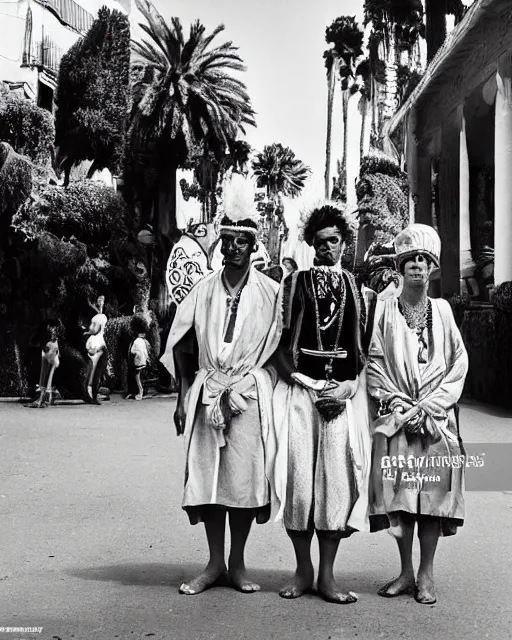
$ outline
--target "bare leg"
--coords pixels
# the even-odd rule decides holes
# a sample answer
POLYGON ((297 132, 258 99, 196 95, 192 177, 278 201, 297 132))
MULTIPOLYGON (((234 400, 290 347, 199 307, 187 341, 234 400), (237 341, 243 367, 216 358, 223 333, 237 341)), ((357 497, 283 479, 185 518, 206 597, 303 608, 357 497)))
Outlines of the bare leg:
POLYGON ((86 397, 88 402, 93 402, 93 385, 96 367, 97 363, 97 359, 96 355, 92 356, 89 356, 89 363, 87 376, 86 389, 86 397))
POLYGON ((93 356, 93 370, 91 373, 90 383, 92 386, 92 402, 97 405, 102 404, 98 398, 98 394, 104 373, 108 363, 108 357, 105 350, 102 350, 93 356))
POLYGON ((228 511, 231 536, 231 546, 228 564, 228 569, 230 581, 234 588, 245 593, 251 593, 260 590, 260 586, 247 578, 244 557, 245 548, 247 540, 254 517, 252 510, 248 509, 229 509, 228 511))
POLYGON ((285 586, 280 590, 279 595, 284 598, 289 599, 295 599, 312 590, 314 579, 314 570, 311 558, 311 543, 313 531, 297 531, 287 530, 287 533, 291 540, 295 551, 297 566, 293 582, 285 586))
POLYGON ((436 597, 434 585, 433 568, 434 558, 440 533, 440 522, 438 518, 420 516, 418 519, 418 535, 420 543, 420 564, 417 579, 417 586, 416 601, 422 604, 434 604, 436 601, 436 597))
POLYGON ((51 406, 53 404, 52 399, 52 392, 53 376, 56 368, 55 365, 52 365, 50 371, 48 378, 47 387, 48 398, 48 402, 51 406))
POLYGON ((412 550, 415 520, 413 515, 404 512, 400 512, 395 514, 389 514, 391 525, 390 534, 394 536, 397 541, 401 562, 401 572, 399 577, 389 582, 379 589, 378 594, 383 597, 394 597, 406 593, 413 593, 415 585, 414 572, 412 561, 412 550))
POLYGON ((329 602, 344 604, 352 603, 357 601, 357 596, 351 592, 343 593, 335 581, 333 571, 334 563, 341 537, 338 532, 324 531, 317 531, 317 535, 319 544, 320 560, 318 582, 318 590, 321 596, 329 602))
POLYGON ((50 365, 49 364, 44 356, 42 356, 41 361, 40 375, 38 388, 39 392, 39 398, 29 405, 28 406, 32 408, 42 408, 46 406, 45 398, 47 390, 47 384, 49 369, 50 365))
POLYGON ((195 595, 207 589, 215 584, 221 578, 226 576, 226 569, 224 553, 225 535, 225 524, 226 516, 225 511, 213 508, 209 509, 206 508, 203 516, 206 534, 209 548, 210 558, 207 566, 201 574, 192 580, 180 586, 179 592, 186 595, 195 595))
POLYGON ((138 390, 138 392, 136 396, 135 395, 135 400, 141 400, 143 397, 144 393, 143 386, 141 380, 141 373, 140 371, 136 371, 135 376, 135 380, 138 390))

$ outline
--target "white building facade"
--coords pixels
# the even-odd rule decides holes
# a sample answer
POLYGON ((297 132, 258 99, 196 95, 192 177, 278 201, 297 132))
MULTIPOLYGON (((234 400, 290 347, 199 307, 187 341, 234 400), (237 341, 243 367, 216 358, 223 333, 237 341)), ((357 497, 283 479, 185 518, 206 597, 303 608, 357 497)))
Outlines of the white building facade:
POLYGON ((132 0, 13 0, 9 2, 0 4, 0 80, 10 86, 11 90, 19 92, 26 97, 37 101, 38 105, 52 111, 58 71, 61 58, 75 42, 87 32, 97 15, 98 10, 103 6, 130 14, 132 0))

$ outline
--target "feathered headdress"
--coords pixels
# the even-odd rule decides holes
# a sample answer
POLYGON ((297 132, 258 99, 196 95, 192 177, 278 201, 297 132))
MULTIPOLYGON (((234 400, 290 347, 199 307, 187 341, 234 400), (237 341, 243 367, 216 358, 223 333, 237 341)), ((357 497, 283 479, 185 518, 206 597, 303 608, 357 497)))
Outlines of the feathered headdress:
POLYGON ((243 231, 251 234, 255 237, 257 236, 260 219, 260 214, 257 208, 255 200, 255 185, 252 179, 237 173, 233 173, 230 177, 225 180, 223 188, 223 215, 219 228, 220 232, 227 230, 234 231, 243 231))

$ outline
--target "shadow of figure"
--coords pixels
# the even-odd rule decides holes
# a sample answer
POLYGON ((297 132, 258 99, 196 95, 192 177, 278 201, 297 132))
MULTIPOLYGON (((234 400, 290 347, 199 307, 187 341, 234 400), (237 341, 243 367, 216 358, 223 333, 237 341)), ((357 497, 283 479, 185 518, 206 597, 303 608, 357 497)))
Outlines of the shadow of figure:
MULTIPOLYGON (((152 563, 142 564, 131 563, 118 565, 102 566, 66 570, 68 575, 85 580, 115 582, 127 586, 168 586, 177 588, 185 581, 201 573, 204 569, 204 565, 197 563, 152 563)), ((284 581, 290 580, 293 572, 251 569, 251 578, 260 584, 262 591, 277 591, 284 581)))
MULTIPOLYGON (((71 569, 64 571, 67 575, 84 580, 114 582, 127 586, 166 586, 178 589, 182 583, 201 573, 204 569, 204 565, 196 563, 129 563, 123 564, 71 569)), ((261 592, 269 592, 277 594, 284 584, 289 583, 293 575, 293 571, 256 569, 249 567, 251 578, 261 586, 261 592)), ((362 593, 375 593, 378 585, 385 575, 377 571, 374 575, 366 571, 365 573, 343 572, 343 581, 355 591, 362 593)))

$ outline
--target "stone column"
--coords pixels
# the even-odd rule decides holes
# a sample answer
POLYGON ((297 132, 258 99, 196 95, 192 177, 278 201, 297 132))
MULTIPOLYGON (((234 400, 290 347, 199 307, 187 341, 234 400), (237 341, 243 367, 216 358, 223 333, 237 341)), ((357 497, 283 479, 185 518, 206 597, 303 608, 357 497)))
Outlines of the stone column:
POLYGON ((459 214, 460 198, 459 191, 460 169, 460 124, 459 113, 455 112, 443 122, 441 137, 441 144, 439 162, 439 199, 438 226, 442 244, 441 255, 441 291, 443 298, 460 293, 460 271, 459 214))
POLYGON ((495 245, 495 269, 494 274, 495 286, 507 281, 512 281, 512 138, 512 56, 509 52, 498 61, 497 83, 498 89, 496 97, 495 118, 495 219, 494 223, 495 245))
POLYGON ((418 190, 417 195, 416 215, 415 222, 432 225, 432 161, 428 150, 422 146, 418 148, 417 161, 418 190))
POLYGON ((417 159, 417 143, 415 137, 415 108, 406 119, 405 130, 405 147, 406 171, 408 176, 409 190, 408 207, 409 205, 409 223, 416 222, 416 212, 418 197, 418 182, 417 159))
POLYGON ((466 133, 466 125, 462 108, 460 111, 461 127, 460 136, 460 159, 459 182, 459 225, 460 261, 460 285, 462 295, 468 295, 477 294, 478 292, 474 290, 476 283, 473 278, 475 267, 472 255, 471 248, 470 217, 470 181, 469 160, 466 133), (471 289, 468 288, 468 281, 471 281, 471 289))
POLYGON ((410 220, 419 223, 432 225, 432 170, 430 153, 426 145, 420 142, 416 137, 417 112, 413 109, 408 119, 407 126, 407 171, 409 176, 410 196, 410 220))

